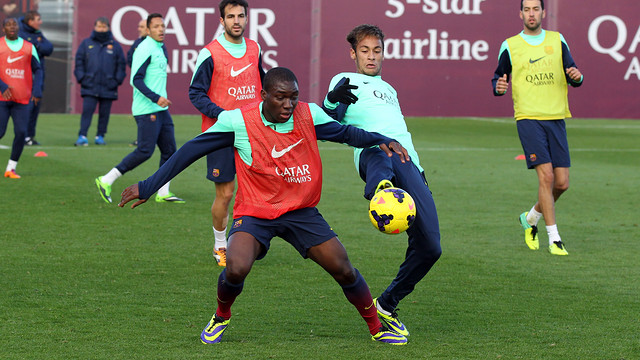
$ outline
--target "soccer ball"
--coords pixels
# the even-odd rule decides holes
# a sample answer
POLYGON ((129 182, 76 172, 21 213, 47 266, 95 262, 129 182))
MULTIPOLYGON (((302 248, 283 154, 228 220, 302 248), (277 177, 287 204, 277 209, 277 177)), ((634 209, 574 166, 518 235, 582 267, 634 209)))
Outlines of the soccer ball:
POLYGON ((407 230, 415 220, 416 214, 415 202, 407 192, 399 188, 392 187, 378 191, 369 203, 369 217, 375 228, 382 232, 389 234, 398 234, 407 230))

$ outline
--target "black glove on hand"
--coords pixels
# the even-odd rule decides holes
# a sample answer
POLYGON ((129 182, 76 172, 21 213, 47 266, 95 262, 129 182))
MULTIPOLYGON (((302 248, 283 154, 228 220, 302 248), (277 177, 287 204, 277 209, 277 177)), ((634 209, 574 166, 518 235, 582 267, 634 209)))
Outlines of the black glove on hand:
POLYGON ((351 85, 349 84, 350 80, 348 77, 344 83, 328 93, 327 96, 328 101, 332 103, 336 103, 338 102, 349 105, 355 103, 359 98, 353 94, 350 90, 357 89, 359 86, 351 85))

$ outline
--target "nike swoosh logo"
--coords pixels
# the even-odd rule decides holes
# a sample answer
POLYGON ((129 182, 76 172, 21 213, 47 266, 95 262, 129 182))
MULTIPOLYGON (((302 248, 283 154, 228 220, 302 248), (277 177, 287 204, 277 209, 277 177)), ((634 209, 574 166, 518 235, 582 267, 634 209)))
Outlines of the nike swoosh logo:
POLYGON ((544 58, 545 57, 547 56, 542 56, 544 57, 541 57, 537 59, 534 60, 530 59, 529 58, 529 63, 532 64, 544 58))
POLYGON ((246 70, 247 69, 253 64, 251 63, 243 68, 236 71, 235 72, 232 65, 232 67, 230 71, 231 77, 236 77, 246 70))
POLYGON ((301 143, 303 139, 300 139, 299 141, 292 145, 291 145, 284 149, 279 151, 276 150, 276 146, 274 144, 274 146, 271 153, 272 158, 280 158, 291 150, 296 146, 301 143))
POLYGON ((7 58, 7 62, 10 64, 23 58, 25 56, 20 56, 16 58, 11 58, 10 56, 7 58))

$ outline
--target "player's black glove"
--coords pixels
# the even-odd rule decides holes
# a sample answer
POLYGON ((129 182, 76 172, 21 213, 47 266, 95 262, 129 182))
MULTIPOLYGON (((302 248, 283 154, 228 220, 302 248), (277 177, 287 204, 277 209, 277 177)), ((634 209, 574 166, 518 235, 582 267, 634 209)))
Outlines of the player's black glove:
POLYGON ((350 91, 359 87, 354 85, 349 85, 350 79, 346 77, 346 81, 344 83, 328 93, 327 96, 327 100, 332 103, 338 103, 338 102, 349 105, 355 103, 359 98, 352 93, 350 91))

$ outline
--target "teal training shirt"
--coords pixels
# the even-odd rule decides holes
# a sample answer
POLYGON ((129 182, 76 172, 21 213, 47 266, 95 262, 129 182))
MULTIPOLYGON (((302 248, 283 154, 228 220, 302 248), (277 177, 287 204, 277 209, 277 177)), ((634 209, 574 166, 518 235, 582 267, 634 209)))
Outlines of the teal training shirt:
POLYGON ((167 98, 167 67, 168 61, 162 48, 163 43, 155 41, 151 36, 147 36, 139 45, 133 54, 130 83, 133 88, 132 114, 135 116, 149 114, 167 110, 169 107, 162 107, 152 101, 138 90, 133 84, 133 80, 134 76, 140 67, 151 57, 151 61, 147 68, 144 82, 149 89, 161 96, 167 98))
MULTIPOLYGON (((222 112, 218 118, 216 123, 204 132, 234 132, 235 138, 234 145, 243 161, 248 165, 252 165, 252 158, 251 147, 243 116, 240 109, 236 109, 222 112)), ((264 124, 279 133, 287 133, 293 131, 294 125, 293 115, 286 123, 272 123, 266 120, 262 114, 262 110, 263 102, 259 104, 260 115, 264 124)), ((321 125, 335 120, 330 117, 316 104, 312 103, 308 103, 314 125, 321 125)))
MULTIPOLYGON (((379 133, 397 141, 406 148, 411 159, 421 172, 424 171, 419 162, 419 157, 413 146, 411 135, 408 130, 399 103, 396 90, 379 76, 372 76, 356 73, 341 73, 333 77, 330 83, 329 91, 333 90, 338 82, 345 77, 350 79, 350 84, 359 87, 351 92, 359 98, 357 102, 348 106, 342 124, 349 125, 368 131, 379 133)), ((354 147, 354 161, 357 170, 359 167, 359 160, 362 149, 354 147)), ((327 109, 334 109, 340 104, 329 102, 325 96, 324 105, 327 109)))
MULTIPOLYGON (((20 50, 23 46, 25 40, 24 39, 19 37, 15 40, 11 40, 5 37, 4 38, 6 41, 7 46, 8 46, 11 51, 16 52, 20 50)), ((33 57, 40 62, 40 60, 38 54, 34 45, 32 45, 32 57, 33 57)))

